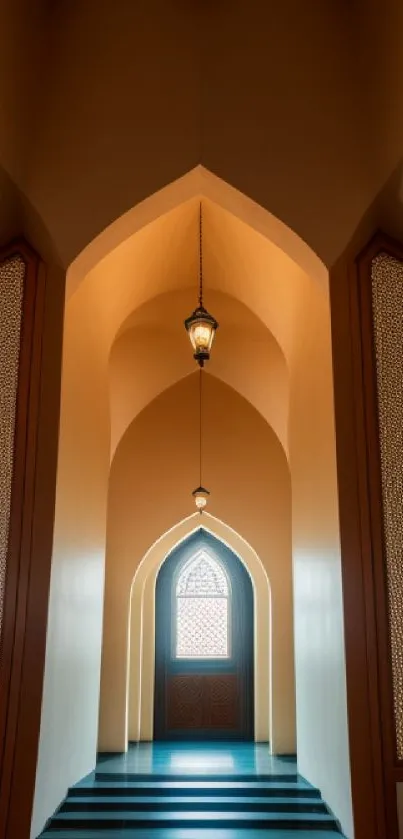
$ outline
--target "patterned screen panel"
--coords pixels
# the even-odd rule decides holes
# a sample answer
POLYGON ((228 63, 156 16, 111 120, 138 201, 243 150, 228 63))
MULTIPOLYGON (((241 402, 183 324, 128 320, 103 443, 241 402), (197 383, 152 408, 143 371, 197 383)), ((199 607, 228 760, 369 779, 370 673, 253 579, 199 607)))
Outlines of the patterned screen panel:
POLYGON ((228 581, 221 564, 204 551, 200 551, 185 564, 178 578, 176 586, 176 657, 197 659, 216 658, 229 658, 229 592, 228 581))
POLYGON ((171 677, 168 684, 167 723, 168 730, 178 729, 183 730, 187 729, 192 730, 202 729, 207 730, 236 730, 240 723, 240 708, 238 678, 235 674, 225 674, 221 673, 213 675, 180 674, 171 677))
POLYGON ((372 294, 378 402, 385 550, 393 689, 397 758, 403 761, 403 263, 386 253, 381 253, 372 261, 372 294))
POLYGON ((14 449, 14 439, 18 381, 20 342, 25 271, 25 264, 19 255, 0 263, 0 638, 2 625, 9 531, 14 449))

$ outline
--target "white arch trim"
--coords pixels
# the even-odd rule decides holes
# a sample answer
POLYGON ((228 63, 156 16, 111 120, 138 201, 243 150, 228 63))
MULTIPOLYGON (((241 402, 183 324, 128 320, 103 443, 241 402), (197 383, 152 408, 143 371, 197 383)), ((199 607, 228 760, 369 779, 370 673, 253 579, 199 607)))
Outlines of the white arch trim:
POLYGON ((139 565, 133 580, 131 593, 130 626, 127 695, 127 733, 129 741, 148 741, 153 740, 155 648, 155 589, 158 572, 164 560, 171 551, 201 526, 229 547, 240 559, 251 577, 254 595, 254 670, 255 682, 254 697, 255 741, 270 742, 272 750, 276 749, 275 714, 277 702, 273 703, 271 632, 271 595, 269 579, 261 560, 251 546, 233 529, 208 513, 203 513, 202 522, 199 513, 195 513, 166 532, 149 550, 139 565))
POLYGON ((103 258, 136 232, 189 199, 200 196, 209 199, 241 220, 268 239, 285 253, 307 274, 318 281, 324 290, 328 290, 328 270, 315 252, 292 230, 280 220, 263 207, 200 164, 182 176, 145 199, 117 219, 85 247, 72 263, 67 271, 67 298, 72 295, 82 280, 103 258))

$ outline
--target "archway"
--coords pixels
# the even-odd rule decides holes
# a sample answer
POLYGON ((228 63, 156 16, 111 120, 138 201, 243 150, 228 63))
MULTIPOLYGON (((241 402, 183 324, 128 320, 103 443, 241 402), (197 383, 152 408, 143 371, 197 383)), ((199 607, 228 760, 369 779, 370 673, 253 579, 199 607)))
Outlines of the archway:
MULTIPOLYGON (((334 446, 329 304, 324 286, 306 275, 299 265, 273 245, 269 262, 258 272, 259 292, 252 303, 269 330, 279 335, 290 372, 290 463, 293 485, 294 584, 296 593, 297 683, 298 707, 302 722, 300 752, 304 773, 316 783, 329 784, 326 797, 347 825, 351 819, 348 756, 339 542, 334 446), (316 609, 315 620, 320 622, 319 634, 332 653, 330 658, 323 647, 324 660, 333 662, 326 679, 320 667, 314 667, 309 678, 305 660, 314 661, 316 653, 311 627, 314 611, 306 607, 313 590, 316 586, 315 602, 322 605, 316 609), (321 721, 326 735, 318 748, 314 747, 318 714, 326 718, 321 721), (320 393, 322 398, 318 405, 306 395, 320 393), (270 295, 266 286, 268 276, 274 278, 270 295), (277 316, 289 305, 289 318, 277 316), (305 480, 306 469, 312 470, 308 487, 305 480), (320 517, 316 514, 318 507, 327 507, 320 517), (291 285, 287 289, 283 279, 286 273, 291 285), (329 614, 335 618, 330 633, 329 614)), ((110 464, 107 372, 109 352, 121 319, 158 289, 158 285, 133 283, 133 270, 119 273, 125 292, 111 300, 105 292, 115 274, 111 259, 131 257, 140 240, 129 242, 130 235, 125 243, 92 269, 67 304, 61 434, 59 457, 59 489, 56 507, 55 556, 74 551, 94 607, 86 613, 92 624, 85 636, 94 640, 94 656, 101 655, 95 639, 100 634, 107 486, 110 464), (101 325, 99 331, 86 331, 93 307, 97 308, 101 325), (65 516, 74 507, 77 515, 74 524, 75 544, 70 545, 72 529, 65 516), (74 505, 69 502, 67 484, 74 485, 74 505), (83 503, 77 503, 77 486, 83 503), (85 520, 81 514, 87 504, 85 520)), ((83 772, 92 765, 96 736, 92 710, 100 686, 94 677, 88 690, 80 696, 82 712, 78 725, 83 772)), ((43 707, 63 706, 68 700, 68 691, 59 692, 63 682, 47 677, 43 707)), ((71 620, 68 629, 60 624, 52 635, 57 640, 75 637, 79 625, 71 620)), ((251 230, 255 230, 256 251, 264 260, 269 243, 256 230, 251 212, 251 230)), ((101 747, 124 748, 128 738, 114 735, 108 741, 100 740, 101 747)), ((68 765, 71 757, 68 730, 61 735, 68 765)), ((238 219, 239 192, 226 190, 234 204, 234 218, 238 219)), ((274 219, 260 208, 258 216, 266 222, 265 232, 267 236, 274 219)), ((150 244, 151 223, 141 231, 141 246, 150 244)), ((312 261, 323 278, 327 272, 312 253, 312 261)), ((48 655, 52 662, 48 675, 58 664, 49 646, 48 655)), ((54 606, 50 615, 57 624, 61 613, 54 606)), ((127 637, 120 626, 119 644, 127 645, 127 637)), ((38 790, 45 781, 40 760, 38 790)), ((251 285, 242 284, 242 295, 248 295, 251 285)), ((155 195, 146 209, 159 206, 155 195)), ((103 657, 109 657, 108 641, 104 644, 103 657)), ((291 233, 291 240, 298 245, 298 237, 291 233)), ((247 200, 249 211, 257 207, 247 200)), ((139 268, 135 276, 143 277, 139 268)))
MULTIPOLYGON (((155 649, 155 588, 158 572, 167 554, 197 531, 200 524, 200 514, 194 514, 167 532, 152 546, 143 559, 133 579, 131 598, 130 623, 130 674, 127 687, 128 719, 128 740, 133 741, 153 740, 155 649)), ((271 666, 272 655, 276 655, 277 663, 279 657, 272 649, 270 583, 263 564, 251 546, 229 526, 209 514, 203 513, 203 528, 230 548, 244 564, 252 580, 254 592, 254 671, 255 675, 254 710, 254 731, 256 741, 269 742, 272 750, 290 750, 290 745, 295 737, 293 720, 289 720, 284 712, 284 685, 276 675, 271 666)))
POLYGON ((155 673, 154 740, 253 740, 254 730, 253 696, 254 654, 254 610, 252 582, 243 564, 231 550, 201 527, 166 557, 158 573, 155 590, 155 673))

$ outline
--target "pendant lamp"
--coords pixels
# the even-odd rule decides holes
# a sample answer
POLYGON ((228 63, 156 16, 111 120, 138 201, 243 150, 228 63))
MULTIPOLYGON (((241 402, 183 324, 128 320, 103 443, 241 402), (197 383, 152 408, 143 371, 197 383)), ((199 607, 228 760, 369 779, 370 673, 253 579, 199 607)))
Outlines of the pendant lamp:
POLYGON ((209 360, 215 333, 219 325, 213 316, 207 311, 203 305, 203 273, 202 232, 202 206, 200 202, 199 215, 199 298, 198 305, 191 315, 185 320, 184 324, 189 336, 194 352, 194 357, 201 369, 205 362, 209 360))

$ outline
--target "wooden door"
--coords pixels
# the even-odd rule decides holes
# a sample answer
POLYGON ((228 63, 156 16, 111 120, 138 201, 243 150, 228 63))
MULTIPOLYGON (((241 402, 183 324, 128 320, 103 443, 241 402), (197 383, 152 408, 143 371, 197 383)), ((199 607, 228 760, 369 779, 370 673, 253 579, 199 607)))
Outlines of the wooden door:
POLYGON ((223 543, 201 529, 167 558, 158 576, 156 590, 155 710, 154 717, 155 739, 224 739, 253 740, 253 592, 250 577, 240 561, 223 543))

